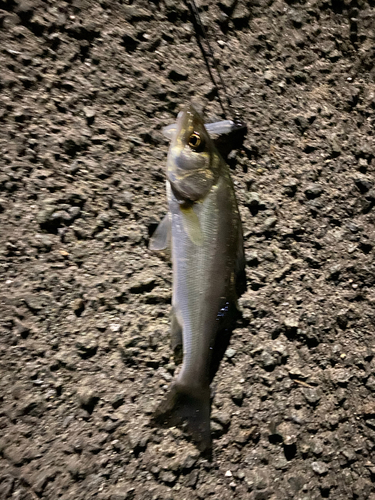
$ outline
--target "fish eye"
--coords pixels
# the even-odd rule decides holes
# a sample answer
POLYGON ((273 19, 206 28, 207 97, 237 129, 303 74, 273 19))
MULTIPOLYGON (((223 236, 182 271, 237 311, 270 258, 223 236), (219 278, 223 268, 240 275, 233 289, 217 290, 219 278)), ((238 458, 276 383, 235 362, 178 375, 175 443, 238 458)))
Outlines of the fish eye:
POLYGON ((188 142, 188 144, 193 150, 197 150, 201 145, 202 144, 202 140, 199 133, 197 132, 193 132, 190 136, 188 142))

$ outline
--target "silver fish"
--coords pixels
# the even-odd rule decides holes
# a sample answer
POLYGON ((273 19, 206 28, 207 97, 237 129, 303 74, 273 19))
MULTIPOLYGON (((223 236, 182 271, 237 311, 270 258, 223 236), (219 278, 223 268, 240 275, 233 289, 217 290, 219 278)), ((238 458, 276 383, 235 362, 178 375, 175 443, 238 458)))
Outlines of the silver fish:
POLYGON ((201 450, 211 450, 210 413, 210 385, 212 378, 213 351, 220 342, 220 333, 224 327, 223 317, 228 310, 237 309, 237 298, 246 288, 244 277, 244 259, 241 223, 233 185, 228 167, 218 152, 199 114, 190 104, 179 116, 173 133, 167 160, 167 193, 169 212, 159 225, 150 242, 150 249, 159 251, 171 245, 173 278, 172 319, 171 325, 172 347, 183 346, 183 361, 181 369, 166 396, 156 409, 153 418, 153 424, 168 426, 186 424, 188 431, 201 450))

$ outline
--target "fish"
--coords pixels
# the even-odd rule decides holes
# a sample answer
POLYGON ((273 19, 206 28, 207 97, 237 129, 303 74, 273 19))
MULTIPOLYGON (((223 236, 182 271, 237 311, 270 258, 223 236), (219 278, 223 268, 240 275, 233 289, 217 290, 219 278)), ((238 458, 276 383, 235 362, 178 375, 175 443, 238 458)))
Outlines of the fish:
POLYGON ((166 187, 169 210, 151 237, 149 249, 157 251, 170 247, 173 277, 172 290, 171 343, 175 352, 182 348, 182 366, 163 400, 158 404, 150 423, 163 427, 184 426, 201 451, 210 451, 212 447, 210 424, 210 386, 215 370, 214 351, 219 350, 233 312, 238 310, 237 299, 246 289, 245 266, 242 226, 234 188, 229 169, 216 147, 199 113, 189 104, 179 115, 173 129, 167 160, 167 174, 166 187))

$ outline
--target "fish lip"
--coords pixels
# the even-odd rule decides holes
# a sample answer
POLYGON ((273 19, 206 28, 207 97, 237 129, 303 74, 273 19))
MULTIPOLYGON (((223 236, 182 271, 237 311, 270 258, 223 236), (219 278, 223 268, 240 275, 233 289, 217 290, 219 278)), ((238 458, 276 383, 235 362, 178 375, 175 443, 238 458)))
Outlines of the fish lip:
POLYGON ((194 130, 191 124, 193 116, 198 113, 191 104, 187 104, 178 114, 176 124, 176 130, 173 138, 171 142, 171 147, 176 147, 181 140, 181 134, 185 138, 194 130))

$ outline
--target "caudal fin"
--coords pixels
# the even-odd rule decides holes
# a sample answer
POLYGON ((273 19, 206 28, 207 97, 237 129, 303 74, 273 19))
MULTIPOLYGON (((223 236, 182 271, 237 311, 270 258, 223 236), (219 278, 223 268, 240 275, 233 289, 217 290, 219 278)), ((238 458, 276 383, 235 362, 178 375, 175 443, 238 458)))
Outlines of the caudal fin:
POLYGON ((211 448, 210 415, 210 394, 209 387, 201 390, 190 391, 183 387, 178 382, 174 382, 166 396, 156 409, 152 418, 151 423, 158 426, 163 427, 179 426, 186 423, 188 432, 201 451, 209 452, 211 448))

